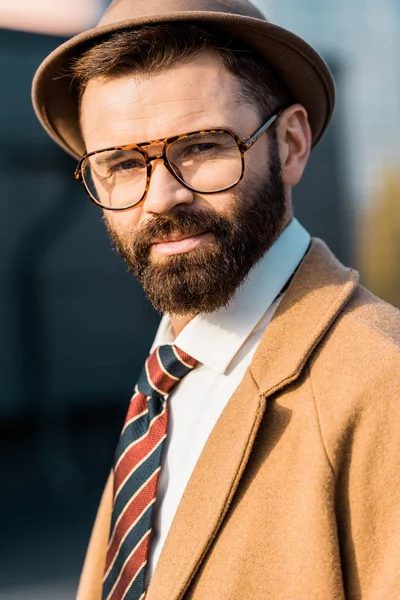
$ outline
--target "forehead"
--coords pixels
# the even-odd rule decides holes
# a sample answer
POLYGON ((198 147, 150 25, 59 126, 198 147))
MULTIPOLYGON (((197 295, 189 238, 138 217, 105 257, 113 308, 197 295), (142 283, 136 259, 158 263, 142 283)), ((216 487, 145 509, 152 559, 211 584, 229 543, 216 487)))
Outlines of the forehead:
POLYGON ((216 56, 210 53, 205 53, 196 58, 159 73, 126 75, 107 80, 101 78, 91 79, 83 95, 81 111, 81 120, 82 130, 88 151, 114 145, 134 143, 166 137, 199 129, 214 127, 223 127, 232 128, 243 119, 246 106, 241 94, 240 82, 222 66, 216 56))

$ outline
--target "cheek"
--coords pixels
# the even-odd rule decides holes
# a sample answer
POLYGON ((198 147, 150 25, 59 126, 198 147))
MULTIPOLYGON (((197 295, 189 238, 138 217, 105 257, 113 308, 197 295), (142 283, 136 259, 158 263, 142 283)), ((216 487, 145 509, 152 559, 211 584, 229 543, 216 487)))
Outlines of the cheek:
POLYGON ((222 216, 229 217, 232 213, 234 207, 238 201, 237 190, 241 187, 240 184, 231 190, 224 193, 207 195, 202 198, 202 201, 197 203, 196 208, 208 210, 212 210, 222 216))
POLYGON ((269 154, 267 137, 265 135, 260 138, 252 148, 246 152, 245 157, 245 176, 250 173, 252 174, 263 175, 268 173, 269 161, 269 154))
POLYGON ((133 208, 126 211, 116 212, 118 211, 103 211, 103 216, 106 223, 107 227, 117 234, 119 237, 125 234, 132 234, 132 232, 138 229, 141 223, 142 211, 140 208, 133 208))

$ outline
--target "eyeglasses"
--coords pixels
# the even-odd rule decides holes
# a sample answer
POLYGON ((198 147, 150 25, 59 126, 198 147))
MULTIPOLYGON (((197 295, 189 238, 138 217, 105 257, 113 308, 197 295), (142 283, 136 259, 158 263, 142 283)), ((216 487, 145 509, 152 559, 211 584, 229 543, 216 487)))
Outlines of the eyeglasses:
POLYGON ((245 171, 244 154, 253 146, 275 121, 281 111, 278 111, 247 139, 241 139, 231 131, 223 129, 204 130, 147 142, 113 147, 87 153, 81 158, 75 172, 75 177, 84 187, 91 200, 103 209, 116 211, 129 209, 141 202, 145 197, 149 189, 153 160, 162 160, 168 171, 183 186, 191 191, 203 194, 212 194, 229 190, 238 184, 243 178, 245 171), (159 150, 155 152, 149 149, 159 146, 159 150))

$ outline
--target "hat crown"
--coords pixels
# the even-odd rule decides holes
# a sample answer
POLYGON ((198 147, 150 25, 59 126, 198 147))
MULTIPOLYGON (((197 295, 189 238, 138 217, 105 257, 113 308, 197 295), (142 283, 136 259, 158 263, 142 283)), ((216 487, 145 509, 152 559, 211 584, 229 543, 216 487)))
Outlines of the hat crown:
POLYGON ((153 24, 190 22, 212 29, 241 40, 273 68, 287 86, 295 102, 302 104, 307 110, 313 138, 313 146, 320 139, 332 116, 335 102, 335 88, 333 79, 328 67, 316 51, 297 35, 269 21, 250 0, 113 0, 97 26, 72 38, 53 51, 42 63, 35 74, 32 92, 35 111, 43 126, 52 138, 68 152, 77 158, 85 152, 85 145, 80 128, 78 90, 72 83, 70 72, 71 61, 79 57, 90 47, 101 42, 107 36, 114 33, 153 24))
POLYGON ((102 17, 99 23, 99 26, 111 25, 118 22, 134 18, 149 17, 149 16, 160 17, 166 14, 185 12, 186 13, 193 11, 194 13, 209 12, 214 12, 251 17, 259 19, 266 20, 261 11, 257 8, 248 0, 142 0, 114 0, 102 17))

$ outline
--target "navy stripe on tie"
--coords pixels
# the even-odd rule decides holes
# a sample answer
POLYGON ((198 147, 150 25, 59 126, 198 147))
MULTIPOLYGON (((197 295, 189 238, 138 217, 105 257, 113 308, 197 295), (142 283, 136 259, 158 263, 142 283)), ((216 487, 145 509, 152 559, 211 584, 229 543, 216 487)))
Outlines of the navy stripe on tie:
POLYGON ((128 590, 124 599, 125 600, 136 600, 141 598, 142 594, 145 589, 145 576, 147 565, 148 564, 144 565, 134 581, 128 590))
POLYGON ((164 366, 165 370, 173 376, 182 379, 191 369, 186 366, 181 362, 177 358, 171 346, 167 345, 159 347, 159 356, 163 366, 164 366))
POLYGON ((146 396, 150 396, 154 391, 153 387, 150 384, 147 377, 146 369, 144 368, 143 368, 140 375, 136 386, 138 390, 140 393, 145 395, 146 396))
POLYGON ((124 599, 125 600, 136 600, 141 597, 142 594, 145 589, 145 576, 147 565, 144 566, 138 575, 135 580, 131 585, 124 599))

